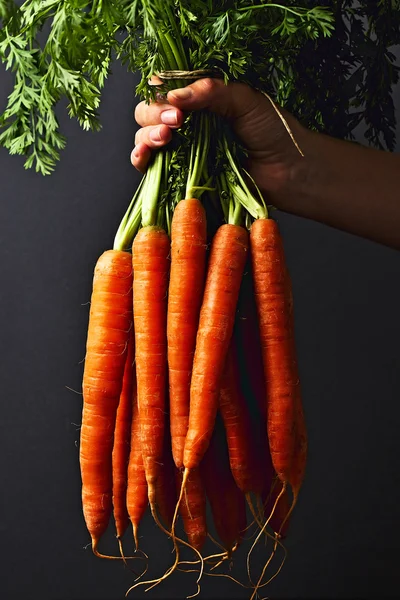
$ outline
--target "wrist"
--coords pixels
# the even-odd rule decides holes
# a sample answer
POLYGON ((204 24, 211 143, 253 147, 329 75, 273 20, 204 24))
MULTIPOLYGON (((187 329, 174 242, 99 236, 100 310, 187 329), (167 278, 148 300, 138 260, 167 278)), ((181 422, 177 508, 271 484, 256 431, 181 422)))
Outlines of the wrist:
POLYGON ((286 151, 280 160, 273 163, 264 164, 260 181, 261 184, 260 189, 266 196, 268 202, 280 209, 287 212, 301 212, 299 201, 304 195, 307 189, 307 183, 310 179, 311 163, 309 149, 312 142, 311 138, 316 134, 305 128, 298 121, 294 120, 290 125, 293 136, 302 153, 297 149, 294 143, 289 141, 290 145, 287 145, 286 151))

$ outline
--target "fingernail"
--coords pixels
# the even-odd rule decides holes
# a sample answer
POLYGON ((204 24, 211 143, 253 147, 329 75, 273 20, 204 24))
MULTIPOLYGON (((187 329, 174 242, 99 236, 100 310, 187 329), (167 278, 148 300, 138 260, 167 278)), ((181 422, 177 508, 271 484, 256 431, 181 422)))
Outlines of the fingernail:
POLYGON ((176 125, 178 120, 177 116, 177 112, 174 110, 166 110, 161 113, 161 119, 164 124, 169 125, 176 125))
POLYGON ((152 130, 151 129, 149 136, 152 141, 157 142, 161 141, 161 139, 160 128, 158 127, 152 130))
POLYGON ((192 89, 189 87, 184 87, 186 88, 182 88, 176 89, 171 92, 172 94, 176 98, 181 100, 185 100, 189 99, 192 95, 192 89))

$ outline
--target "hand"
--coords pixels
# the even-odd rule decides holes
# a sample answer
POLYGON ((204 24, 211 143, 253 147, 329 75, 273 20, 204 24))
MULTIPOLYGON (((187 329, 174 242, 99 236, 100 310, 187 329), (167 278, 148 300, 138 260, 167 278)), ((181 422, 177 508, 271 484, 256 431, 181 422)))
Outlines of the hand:
MULTIPOLYGON (((301 157, 271 102, 266 96, 244 84, 238 83, 225 84, 219 79, 201 79, 186 87, 170 91, 165 102, 156 102, 148 105, 143 101, 136 106, 135 119, 141 127, 136 133, 135 144, 131 157, 132 164, 140 171, 145 171, 152 149, 157 149, 165 145, 171 140, 172 130, 180 127, 184 119, 184 111, 207 109, 229 120, 235 132, 248 151, 249 158, 246 167, 262 192, 278 192, 287 181, 292 167, 301 157)), ((289 125, 296 140, 301 144, 300 139, 305 131, 294 117, 280 109, 289 125)))

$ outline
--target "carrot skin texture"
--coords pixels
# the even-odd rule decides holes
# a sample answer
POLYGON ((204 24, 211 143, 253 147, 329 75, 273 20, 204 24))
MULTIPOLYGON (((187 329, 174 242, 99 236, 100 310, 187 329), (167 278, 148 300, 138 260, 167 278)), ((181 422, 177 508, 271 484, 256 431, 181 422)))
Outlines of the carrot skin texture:
POLYGON ((198 467, 211 439, 218 406, 220 384, 225 361, 232 335, 240 286, 248 250, 248 233, 243 227, 227 224, 221 226, 216 233, 212 242, 206 282, 197 335, 190 392, 190 403, 189 426, 184 449, 184 467, 190 469, 198 467))
POLYGON ((167 340, 166 333, 167 311, 167 293, 168 287, 170 243, 166 233, 162 228, 149 226, 141 229, 134 240, 132 256, 134 274, 133 293, 137 383, 142 455, 149 491, 149 498, 152 505, 155 483, 160 473, 163 451, 164 423, 167 367, 167 340))
POLYGON ((263 487, 263 470, 261 462, 258 458, 248 407, 241 390, 239 374, 239 366, 234 338, 233 337, 228 352, 221 382, 219 402, 219 410, 224 424, 229 453, 230 468, 237 486, 243 493, 253 492, 260 495, 263 487))
POLYGON ((281 481, 285 483, 289 481, 295 446, 295 401, 299 380, 296 357, 294 351, 293 331, 290 322, 290 304, 287 292, 286 279, 286 268, 282 241, 277 224, 271 219, 260 219, 253 223, 250 234, 250 240, 255 289, 255 294, 260 326, 260 333, 267 392, 267 424, 270 449, 274 468, 281 481))
POLYGON ((112 453, 117 409, 121 393, 126 354, 132 321, 132 271, 131 254, 120 251, 110 250, 100 255, 95 268, 89 321, 83 382, 83 410, 80 443, 80 462, 82 481, 82 497, 84 517, 91 537, 94 550, 108 525, 112 509, 112 453))
POLYGON ((126 359, 124 372, 122 389, 116 417, 116 422, 114 436, 114 444, 112 456, 113 480, 113 506, 117 537, 121 538, 128 527, 129 521, 129 516, 126 502, 128 467, 130 451, 131 426, 132 416, 132 394, 134 350, 134 335, 131 331, 126 359))
MULTIPOLYGON (((207 537, 206 506, 206 500, 205 491, 200 471, 199 469, 193 469, 190 473, 186 483, 184 495, 179 507, 179 512, 182 518, 184 529, 188 539, 188 543, 199 551, 201 551, 207 537)), ((176 482, 177 490, 180 491, 182 483, 182 476, 183 474, 181 470, 176 470, 176 482)))
POLYGON ((130 444, 130 451, 128 467, 127 486, 126 500, 128 513, 133 529, 136 546, 138 548, 138 527, 146 511, 148 503, 148 490, 141 449, 140 423, 137 396, 137 386, 135 369, 133 369, 132 392, 132 414, 130 444))
POLYGON ((216 427, 209 446, 201 464, 200 469, 206 492, 210 505, 215 528, 219 538, 227 551, 231 552, 234 546, 240 542, 246 527, 246 506, 245 497, 236 484, 230 469, 226 438, 222 427, 216 427))
POLYGON ((207 231, 205 210, 198 199, 186 199, 179 202, 174 211, 171 228, 171 267, 169 289, 167 326, 170 408, 170 421, 173 459, 177 468, 183 467, 183 453, 189 418, 190 392, 190 385, 199 316, 204 287, 206 263, 207 231))

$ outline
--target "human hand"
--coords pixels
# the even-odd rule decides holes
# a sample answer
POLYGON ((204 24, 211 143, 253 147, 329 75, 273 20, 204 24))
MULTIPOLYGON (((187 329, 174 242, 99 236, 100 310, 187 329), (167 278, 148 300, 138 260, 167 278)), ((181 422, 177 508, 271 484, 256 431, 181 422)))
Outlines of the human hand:
MULTIPOLYGON (((270 193, 279 192, 289 178, 292 167, 299 159, 300 155, 270 100, 261 93, 244 84, 238 83, 230 83, 226 86, 220 79, 200 79, 185 88, 180 88, 169 92, 166 101, 153 103, 149 105, 144 102, 138 104, 135 111, 135 119, 141 127, 136 133, 135 146, 131 155, 132 164, 139 170, 145 172, 152 150, 157 149, 167 144, 172 139, 172 130, 178 128, 183 124, 184 112, 193 110, 206 109, 216 113, 230 121, 233 129, 247 150, 248 154, 247 169, 262 192, 270 193)), ((295 139, 299 140, 305 131, 293 116, 280 109, 293 133, 295 139)))

